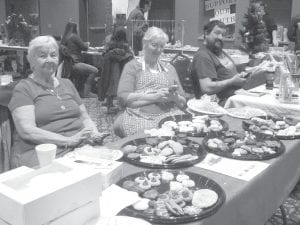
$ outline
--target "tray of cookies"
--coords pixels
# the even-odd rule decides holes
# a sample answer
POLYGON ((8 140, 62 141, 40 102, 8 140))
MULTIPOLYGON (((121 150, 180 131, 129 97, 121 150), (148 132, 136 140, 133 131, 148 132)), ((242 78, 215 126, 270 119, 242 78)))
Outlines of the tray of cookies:
POLYGON ((220 132, 221 131, 228 130, 228 125, 225 121, 218 118, 212 117, 207 116, 209 115, 195 116, 194 116, 186 114, 181 114, 183 115, 179 115, 169 116, 167 117, 162 119, 159 123, 159 127, 172 130, 177 134, 183 133, 193 137, 203 137, 210 133, 220 132))
POLYGON ((176 224, 196 221, 212 215, 220 208, 225 201, 226 198, 225 193, 220 185, 213 180, 199 174, 186 171, 172 170, 150 170, 130 175, 120 180, 117 184, 127 190, 137 192, 142 199, 120 212, 128 216, 139 217, 155 223, 168 224, 176 224))
POLYGON ((273 137, 263 137, 257 136, 252 133, 245 131, 226 131, 219 135, 212 135, 208 136, 203 139, 203 146, 208 152, 225 157, 234 159, 243 160, 266 160, 277 157, 284 153, 285 147, 283 143, 279 140, 273 137))
POLYGON ((252 132, 257 135, 266 136, 274 136, 282 140, 288 140, 299 139, 300 137, 300 122, 290 118, 276 118, 268 116, 267 117, 263 116, 265 117, 254 117, 249 120, 244 120, 242 124, 244 129, 248 131, 252 132))
POLYGON ((179 168, 188 167, 193 165, 203 160, 206 155, 206 151, 204 151, 200 143, 191 140, 187 136, 183 137, 152 137, 138 138, 125 143, 121 148, 124 154, 123 156, 123 160, 131 164, 144 167, 153 168, 179 168))

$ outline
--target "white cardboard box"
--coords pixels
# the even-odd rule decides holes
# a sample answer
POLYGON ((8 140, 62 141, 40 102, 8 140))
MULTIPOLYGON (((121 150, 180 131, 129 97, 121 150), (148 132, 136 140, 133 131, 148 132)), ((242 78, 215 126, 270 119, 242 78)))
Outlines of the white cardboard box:
POLYGON ((102 178, 102 190, 106 189, 108 187, 112 184, 115 183, 123 177, 123 163, 121 162, 114 161, 111 166, 111 168, 107 169, 102 169, 100 170, 103 177, 102 178))
POLYGON ((59 219, 70 213, 75 211, 91 202, 96 202, 101 194, 102 177, 100 171, 91 168, 79 166, 75 163, 61 159, 56 159, 51 165, 35 170, 30 169, 26 167, 16 168, 18 169, 0 175, 0 216, 2 224, 23 225, 36 225, 49 224, 49 222, 59 221, 59 219))

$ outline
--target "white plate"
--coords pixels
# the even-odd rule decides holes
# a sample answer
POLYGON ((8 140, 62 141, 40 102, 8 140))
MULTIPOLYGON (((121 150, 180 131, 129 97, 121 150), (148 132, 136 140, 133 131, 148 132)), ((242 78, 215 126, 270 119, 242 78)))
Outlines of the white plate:
POLYGON ((109 160, 113 160, 114 161, 119 159, 123 156, 123 152, 119 150, 111 149, 108 148, 104 146, 97 146, 85 145, 83 146, 74 150, 74 151, 67 154, 67 157, 77 159, 75 158, 85 157, 99 159, 109 160))
POLYGON ((267 116, 267 113, 264 111, 263 110, 250 107, 246 106, 247 107, 235 108, 231 108, 227 109, 227 115, 233 117, 233 118, 246 119, 251 119, 253 117, 263 116, 267 116))
POLYGON ((85 225, 151 225, 150 223, 144 220, 136 218, 125 216, 116 216, 114 217, 108 217, 100 218, 97 222, 93 223, 89 223, 85 225))
POLYGON ((218 105, 217 104, 217 103, 206 101, 201 100, 203 99, 190 99, 187 103, 188 108, 192 110, 193 111, 204 114, 213 115, 222 115, 226 114, 226 110, 222 107, 218 105), (211 109, 210 111, 208 107, 207 107, 210 103, 211 109))

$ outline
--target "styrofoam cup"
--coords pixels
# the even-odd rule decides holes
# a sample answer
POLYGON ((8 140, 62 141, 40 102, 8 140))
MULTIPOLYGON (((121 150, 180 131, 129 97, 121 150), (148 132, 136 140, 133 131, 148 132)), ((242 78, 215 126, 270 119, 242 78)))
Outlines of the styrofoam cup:
POLYGON ((41 145, 37 145, 35 148, 39 162, 41 168, 42 167, 51 164, 53 160, 54 160, 56 155, 57 147, 55 144, 39 144, 41 145))

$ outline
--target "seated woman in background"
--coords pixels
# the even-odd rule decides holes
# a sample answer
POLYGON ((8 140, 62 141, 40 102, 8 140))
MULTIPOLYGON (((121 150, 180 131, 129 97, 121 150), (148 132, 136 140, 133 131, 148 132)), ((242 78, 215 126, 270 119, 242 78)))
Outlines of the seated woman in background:
POLYGON ((98 133, 96 126, 90 118, 85 107, 82 103, 77 91, 71 81, 67 79, 57 79, 54 75, 58 65, 58 46, 54 38, 50 36, 39 36, 32 40, 29 45, 28 52, 28 59, 33 73, 26 79, 21 80, 14 89, 13 95, 9 104, 9 108, 12 114, 17 133, 14 137, 11 159, 11 164, 12 168, 24 165, 32 167, 38 165, 37 157, 34 149, 36 144, 47 143, 52 143, 58 145, 57 156, 62 156, 83 142, 92 138, 96 138, 101 139, 103 134, 98 133))
MULTIPOLYGON (((65 60, 71 65, 71 69, 70 73, 75 76, 77 81, 75 86, 77 87, 81 97, 97 97, 96 94, 91 93, 92 85, 95 77, 98 72, 97 68, 89 64, 83 63, 82 55, 82 51, 92 50, 94 48, 90 48, 88 43, 83 42, 78 34, 77 28, 77 24, 73 22, 68 22, 65 28, 64 34, 61 41, 60 46, 63 60, 65 60)), ((70 78, 72 76, 68 74, 66 78, 70 78)))
POLYGON ((107 43, 106 50, 104 54, 104 65, 103 76, 101 76, 101 84, 99 100, 102 101, 106 97, 107 101, 106 102, 108 112, 114 112, 113 100, 115 96, 116 98, 119 80, 123 69, 124 65, 133 58, 133 54, 130 49, 126 37, 126 32, 124 28, 117 28, 111 38, 111 40, 107 43))
POLYGON ((168 41, 168 36, 160 28, 152 27, 144 34, 143 43, 144 57, 138 60, 132 60, 126 64, 121 76, 118 88, 118 96, 121 104, 126 107, 125 111, 117 119, 114 124, 114 130, 117 135, 121 137, 141 132, 147 129, 156 127, 161 119, 168 116, 183 113, 179 110, 184 107, 186 103, 183 90, 180 83, 178 76, 174 67, 169 64, 164 64, 158 60, 163 50, 165 45, 168 41))

